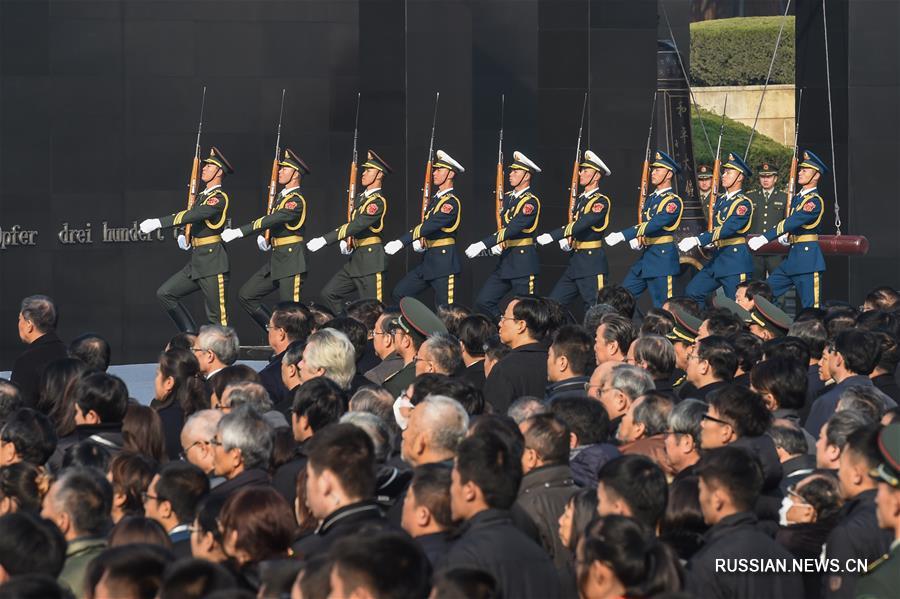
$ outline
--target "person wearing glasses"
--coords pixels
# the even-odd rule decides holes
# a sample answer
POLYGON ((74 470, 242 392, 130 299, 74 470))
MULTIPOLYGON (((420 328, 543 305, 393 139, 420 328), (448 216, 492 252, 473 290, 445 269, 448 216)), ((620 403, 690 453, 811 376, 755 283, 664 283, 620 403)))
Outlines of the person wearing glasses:
POLYGON ((668 420, 668 428, 664 440, 667 460, 674 474, 672 484, 679 480, 695 475, 695 468, 700 459, 701 431, 703 418, 708 410, 708 405, 704 402, 694 399, 686 399, 676 404, 669 415, 668 420))
POLYGON ((415 364, 417 376, 428 373, 443 374, 449 376, 455 376, 463 370, 462 352, 458 341, 448 333, 436 333, 424 341, 417 352, 415 364))
MULTIPOLYGON (((708 394, 729 384, 732 380, 737 367, 738 360, 733 346, 726 338, 717 336, 710 336, 696 342, 688 356, 686 371, 686 380, 693 384, 695 388, 689 397, 706 401, 708 394)), ((682 399, 688 398, 686 394, 680 393, 682 399)))
POLYGON ((417 299, 410 297, 404 297, 400 303, 400 315, 388 332, 392 335, 392 343, 403 360, 403 366, 399 371, 385 379, 383 385, 390 392, 393 397, 397 397, 414 381, 416 374, 416 356, 419 349, 425 340, 436 333, 447 333, 446 328, 442 321, 428 308, 417 299))
POLYGON ((203 325, 200 330, 195 342, 191 349, 200 364, 200 371, 212 387, 214 382, 213 378, 220 371, 236 362, 239 350, 239 340, 235 330, 231 327, 216 325, 203 325))
POLYGON ((398 372, 404 365, 403 359, 397 351, 391 331, 399 317, 399 310, 391 308, 385 310, 377 319, 372 331, 372 339, 374 354, 381 360, 378 364, 364 373, 365 377, 376 385, 381 386, 386 378, 398 372))
POLYGON ((239 489, 249 486, 258 485, 271 486, 268 470, 273 449, 274 437, 271 427, 258 412, 248 406, 242 406, 223 416, 218 425, 215 436, 210 440, 214 454, 215 474, 223 477, 227 480, 212 491, 213 495, 230 496, 239 489))
POLYGON ((158 522, 167 532, 172 543, 172 549, 177 559, 191 557, 190 532, 189 528, 195 517, 198 503, 208 494, 210 488, 209 481, 204 472, 192 464, 181 461, 174 461, 167 464, 155 475, 143 496, 144 514, 148 517, 158 522))
POLYGON ((214 488, 223 482, 224 478, 215 475, 215 461, 214 448, 210 441, 215 437, 218 424, 225 414, 220 410, 207 409, 196 412, 187 419, 180 435, 182 450, 179 458, 196 466, 204 472, 210 480, 210 487, 214 488))

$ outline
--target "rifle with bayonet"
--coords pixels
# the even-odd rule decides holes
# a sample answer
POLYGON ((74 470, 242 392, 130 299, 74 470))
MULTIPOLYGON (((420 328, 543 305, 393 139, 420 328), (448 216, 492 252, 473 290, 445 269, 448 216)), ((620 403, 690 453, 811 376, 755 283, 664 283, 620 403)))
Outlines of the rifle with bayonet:
POLYGON ((640 184, 639 189, 638 212, 638 216, 637 220, 638 224, 642 223, 643 217, 643 208, 648 193, 649 183, 650 143, 651 144, 653 126, 655 114, 655 108, 658 92, 655 92, 654 94, 650 116, 650 121, 648 129, 648 136, 645 151, 645 158, 643 164, 640 184))
MULTIPOLYGON (((273 162, 268 189, 266 215, 271 214, 274 207, 275 199, 277 192, 278 175, 280 158, 280 142, 283 114, 284 102, 286 91, 284 88, 282 91, 281 105, 275 145, 273 162)), ((271 235, 270 229, 266 229, 264 233, 264 237, 267 244, 269 243, 271 235)))
POLYGON ((712 233, 714 221, 714 213, 715 203, 717 200, 720 188, 721 166, 721 147, 724 130, 725 119, 727 104, 727 94, 725 95, 723 110, 720 128, 713 168, 712 179, 712 185, 708 203, 708 231, 712 233))
MULTIPOLYGON (((581 149, 582 133, 588 95, 585 92, 576 147, 576 151, 569 192, 569 198, 568 221, 569 225, 574 219, 574 213, 577 201, 578 193, 578 181, 581 158, 581 149)), ((568 240, 571 244, 571 239, 568 240)))
MULTIPOLYGON (((355 120, 352 156, 349 171, 348 196, 347 203, 347 223, 351 220, 356 195, 358 159, 358 121, 361 97, 361 93, 358 93, 355 120)), ((353 237, 347 237, 345 240, 348 251, 353 249, 353 237)))
POLYGON ((436 127, 436 120, 438 111, 439 97, 439 92, 436 92, 435 104, 434 106, 432 128, 425 170, 422 192, 422 207, 421 222, 424 222, 431 196, 432 182, 433 158, 433 150, 436 127))
MULTIPOLYGON (((205 106, 206 86, 204 86, 202 95, 200 116, 195 146, 195 150, 189 184, 187 203, 187 210, 192 209, 196 200, 198 189, 198 184, 200 145, 200 141, 202 129, 203 117, 205 106)), ((184 232, 185 242, 191 244, 191 224, 186 224, 184 232)))

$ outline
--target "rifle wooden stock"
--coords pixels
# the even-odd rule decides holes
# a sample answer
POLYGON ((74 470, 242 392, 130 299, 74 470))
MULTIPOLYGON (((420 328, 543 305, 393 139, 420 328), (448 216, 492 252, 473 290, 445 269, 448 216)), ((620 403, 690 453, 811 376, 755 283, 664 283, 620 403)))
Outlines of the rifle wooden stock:
POLYGON ((424 222, 427 210, 428 203, 431 196, 433 162, 430 156, 427 162, 425 170, 422 192, 421 222, 424 222))
POLYGON ((713 228, 715 203, 719 194, 721 173, 721 159, 717 154, 714 164, 712 176, 713 181, 708 203, 708 231, 712 232, 713 228))
MULTIPOLYGON (((199 155, 195 155, 193 161, 191 174, 190 178, 187 202, 187 210, 191 210, 196 201, 198 180, 199 162, 199 155)), ((186 242, 191 243, 191 225, 190 223, 185 226, 184 234, 186 242)))
POLYGON ((790 215, 791 204, 796 193, 796 181, 798 165, 798 159, 796 149, 793 156, 790 169, 787 190, 787 200, 785 203, 785 219, 790 215))
POLYGON ((496 170, 495 193, 495 213, 497 230, 503 227, 502 226, 501 216, 500 216, 503 203, 504 187, 504 183, 502 159, 497 164, 496 170))
POLYGON ((642 168, 641 180, 639 189, 638 216, 637 220, 638 224, 642 224, 643 214, 643 209, 647 195, 649 179, 649 158, 645 157, 642 168))
MULTIPOLYGON (((272 213, 274 206, 274 202, 277 192, 276 192, 279 167, 279 161, 277 155, 273 162, 269 185, 268 189, 266 214, 268 215, 272 213)), ((264 233, 264 237, 267 243, 270 241, 271 235, 270 229, 266 229, 264 233)))
POLYGON ((569 195, 568 223, 571 223, 574 219, 573 211, 574 211, 576 205, 579 173, 579 161, 576 159, 573 166, 573 170, 570 184, 569 195))
MULTIPOLYGON (((351 221, 354 206, 353 205, 356 194, 357 168, 357 164, 356 160, 352 160, 349 169, 348 197, 347 202, 347 221, 351 221)), ((353 248, 354 241, 352 237, 347 237, 346 242, 349 250, 353 248)))

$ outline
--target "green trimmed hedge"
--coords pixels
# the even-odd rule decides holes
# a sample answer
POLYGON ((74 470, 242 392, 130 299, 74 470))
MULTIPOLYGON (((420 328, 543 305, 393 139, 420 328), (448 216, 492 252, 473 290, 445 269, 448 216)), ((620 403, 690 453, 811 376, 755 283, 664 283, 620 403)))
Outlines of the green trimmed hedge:
MULTIPOLYGON (((764 85, 778 33, 783 20, 782 16, 766 17, 746 17, 695 22, 690 25, 691 52, 690 56, 692 85, 703 86, 764 85)), ((795 16, 789 16, 785 26, 771 78, 770 84, 793 84, 795 77, 795 16)))
MULTIPOLYGON (((757 187, 756 172, 762 161, 768 161, 778 167, 780 183, 786 181, 792 157, 792 148, 787 147, 758 132, 753 137, 753 141, 747 161, 754 173, 753 180, 746 188, 757 187)), ((695 161, 697 165, 704 163, 712 165, 722 117, 702 109, 699 116, 692 109, 692 135, 695 161), (701 118, 712 145, 712 151, 708 148, 701 124, 701 118)), ((721 157, 723 162, 729 151, 737 153, 742 157, 751 131, 750 127, 726 117, 722 143, 721 157)))

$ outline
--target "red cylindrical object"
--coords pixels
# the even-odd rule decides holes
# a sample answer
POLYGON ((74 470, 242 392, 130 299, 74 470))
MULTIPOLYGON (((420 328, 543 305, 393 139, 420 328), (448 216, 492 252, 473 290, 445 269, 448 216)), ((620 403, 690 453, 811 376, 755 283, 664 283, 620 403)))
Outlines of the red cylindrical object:
MULTIPOLYGON (((865 236, 853 235, 819 235, 819 245, 824 255, 844 255, 848 256, 865 255, 869 249, 869 242, 865 236)), ((765 245, 755 252, 755 254, 784 254, 788 253, 790 246, 786 246, 774 241, 765 245)))

